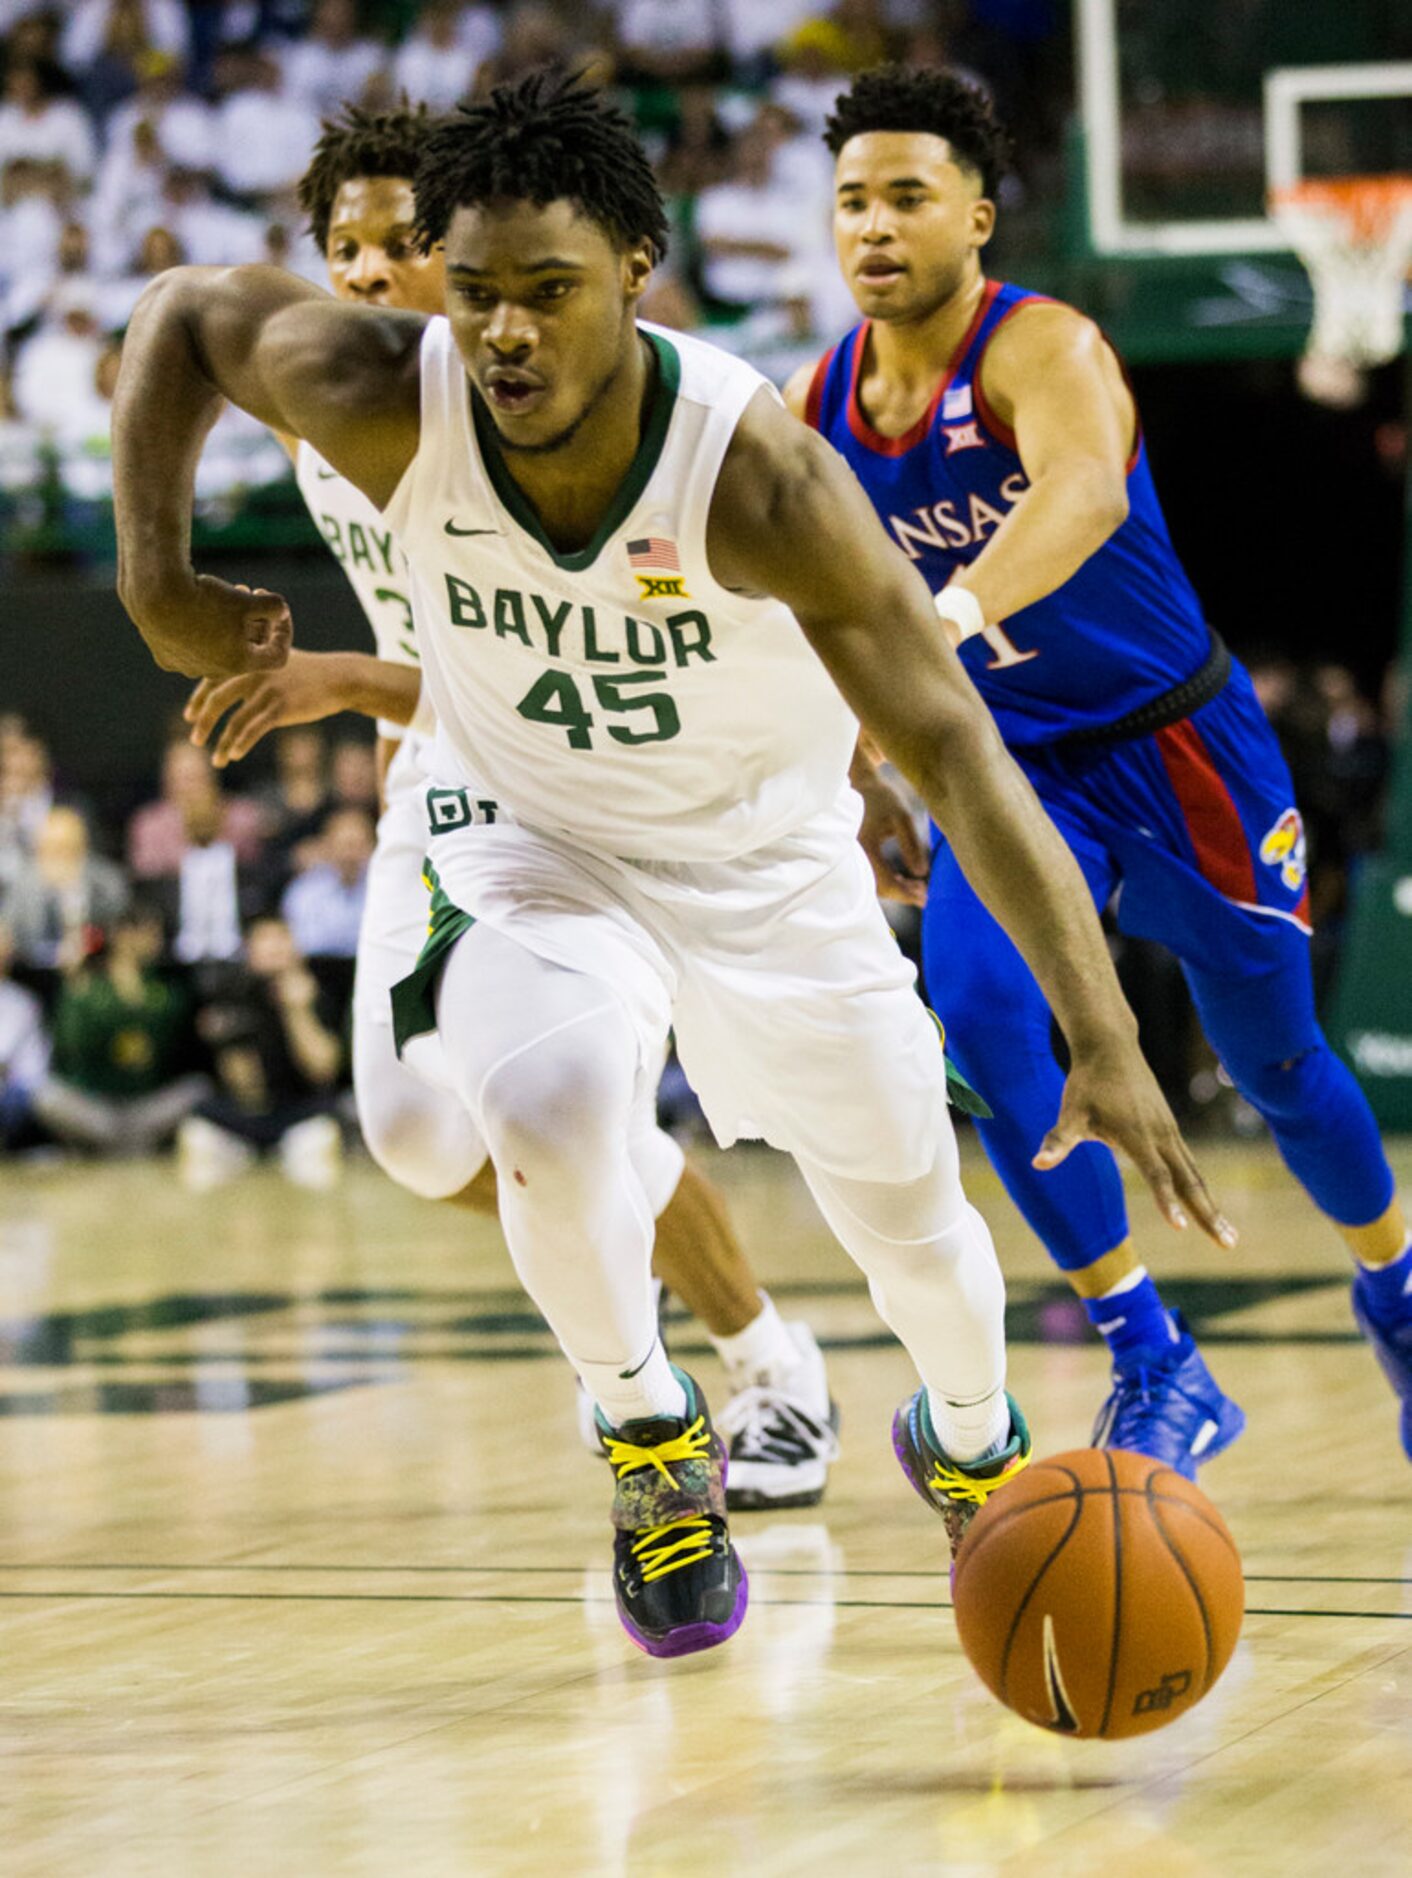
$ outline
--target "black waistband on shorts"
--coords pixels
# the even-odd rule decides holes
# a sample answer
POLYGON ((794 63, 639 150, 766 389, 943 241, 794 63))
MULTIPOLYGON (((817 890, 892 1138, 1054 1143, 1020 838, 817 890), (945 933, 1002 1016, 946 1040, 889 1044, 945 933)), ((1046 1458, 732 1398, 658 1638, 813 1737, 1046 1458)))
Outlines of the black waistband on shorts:
POLYGON ((1209 656, 1189 679, 1114 721, 1069 732, 1049 743, 1048 748, 1060 751, 1097 747, 1129 741, 1150 735, 1184 719, 1214 699, 1226 685, 1232 669, 1232 654, 1220 635, 1212 629, 1209 656))

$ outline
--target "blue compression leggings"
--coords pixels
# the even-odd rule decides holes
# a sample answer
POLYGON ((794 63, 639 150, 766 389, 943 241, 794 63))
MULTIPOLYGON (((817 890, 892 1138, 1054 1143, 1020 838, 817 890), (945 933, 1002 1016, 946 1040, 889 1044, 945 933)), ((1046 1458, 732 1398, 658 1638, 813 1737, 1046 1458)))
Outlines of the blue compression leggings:
MULTIPOLYGON (((1082 1270, 1127 1237, 1128 1223, 1120 1177, 1112 1154, 1103 1146, 1083 1145, 1055 1170, 1039 1173, 1029 1163, 1059 1111, 1064 1076, 1054 1058, 1050 1013, 1039 987, 1013 944, 959 877, 923 920, 923 950, 929 996, 946 1029, 948 1053, 996 1113, 978 1127, 984 1150, 1017 1207, 1062 1270, 1082 1270)), ((1322 1211, 1340 1225, 1361 1226, 1381 1217, 1393 1200, 1395 1185, 1371 1111, 1351 1072, 1330 1050, 1315 1019, 1307 944, 1291 927, 1288 941, 1277 940, 1275 966, 1260 977, 1228 978, 1183 966, 1204 1031, 1240 1092, 1266 1120, 1287 1166, 1322 1211), (1279 1062, 1262 1045, 1261 1013, 1278 1010, 1280 1035, 1302 1034, 1310 1040, 1302 1053, 1279 1062)))

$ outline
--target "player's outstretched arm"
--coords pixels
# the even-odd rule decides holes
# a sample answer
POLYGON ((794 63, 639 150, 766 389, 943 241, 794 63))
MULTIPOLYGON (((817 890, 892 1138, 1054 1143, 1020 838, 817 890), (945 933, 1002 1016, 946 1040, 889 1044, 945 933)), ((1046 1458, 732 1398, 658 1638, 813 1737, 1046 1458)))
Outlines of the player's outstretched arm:
POLYGON ((989 406, 1011 427, 1029 486, 975 559, 956 578, 976 598, 986 622, 998 623, 1059 589, 1105 543, 1127 516, 1127 466, 1136 428, 1136 409, 1114 353, 1095 324, 1070 307, 1043 304, 1022 309, 1002 326, 984 355, 981 378, 989 406))
POLYGON ((1130 1154, 1171 1223, 1183 1226, 1191 1215, 1221 1244, 1234 1244, 1234 1234, 1207 1191, 1140 1050, 1083 875, 1002 742, 988 712, 941 633, 927 588, 883 532, 861 487, 835 451, 762 392, 744 415, 723 467, 710 519, 708 543, 713 572, 730 589, 773 593, 788 604, 864 726, 918 788, 972 884, 1025 956, 1066 1035, 1073 1058, 1061 1112, 1036 1161, 1054 1166, 1082 1139, 1100 1139, 1130 1154))
POLYGON ((422 684, 419 669, 355 652, 314 653, 294 650, 279 670, 247 672, 227 679, 204 678, 193 691, 183 713, 191 726, 190 741, 199 747, 207 744, 224 716, 226 720, 211 752, 215 768, 243 759, 267 733, 277 729, 315 722, 346 711, 407 726, 415 714, 422 684))
POLYGON ((226 397, 285 435, 308 438, 328 460, 380 506, 386 503, 416 449, 418 422, 418 346, 424 321, 417 315, 342 306, 313 286, 277 268, 178 268, 165 273, 143 294, 129 326, 114 406, 113 463, 119 594, 160 665, 198 678, 282 666, 291 640, 288 609, 278 595, 244 590, 193 572, 190 555, 190 528, 196 467, 204 440, 226 397))

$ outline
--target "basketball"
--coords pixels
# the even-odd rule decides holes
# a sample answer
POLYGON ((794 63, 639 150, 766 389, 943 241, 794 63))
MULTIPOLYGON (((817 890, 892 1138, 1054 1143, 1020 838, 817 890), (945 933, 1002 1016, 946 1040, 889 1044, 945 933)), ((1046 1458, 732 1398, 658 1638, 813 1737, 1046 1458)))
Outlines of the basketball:
POLYGON ((959 1551, 954 1582, 955 1623, 967 1657, 991 1692, 1017 1715, 1051 1731, 1078 1737, 1116 1739, 1154 1731, 1188 1713, 1212 1688, 1233 1653, 1243 1617, 1244 1583, 1240 1557, 1225 1522, 1202 1490, 1163 1464, 1124 1450, 1079 1449, 1036 1462, 978 1513, 959 1551))

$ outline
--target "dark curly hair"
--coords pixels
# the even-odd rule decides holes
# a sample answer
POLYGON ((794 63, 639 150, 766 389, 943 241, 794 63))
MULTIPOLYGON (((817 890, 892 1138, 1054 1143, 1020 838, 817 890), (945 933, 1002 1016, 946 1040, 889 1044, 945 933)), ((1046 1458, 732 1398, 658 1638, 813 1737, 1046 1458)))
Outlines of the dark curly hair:
POLYGON ((433 120, 424 103, 414 107, 404 102, 399 108, 377 113, 348 105, 337 119, 325 120, 312 160, 298 186, 298 200, 321 252, 326 249, 332 208, 340 188, 350 180, 373 177, 413 178, 433 120))
POLYGON ((826 120, 825 142, 835 157, 852 137, 874 131, 923 132, 946 138, 956 162, 978 175, 984 194, 992 198, 1011 165, 1012 145, 1010 136, 995 114, 991 99, 980 86, 944 69, 913 67, 890 64, 862 72, 836 101, 834 113, 826 120))
POLYGON ((426 249, 443 240, 457 207, 498 199, 528 201, 540 207, 565 198, 618 242, 629 247, 647 238, 660 261, 669 245, 666 210, 652 168, 630 121, 606 96, 575 73, 545 69, 495 87, 484 100, 460 106, 436 124, 426 139, 415 182, 418 239, 426 249))

